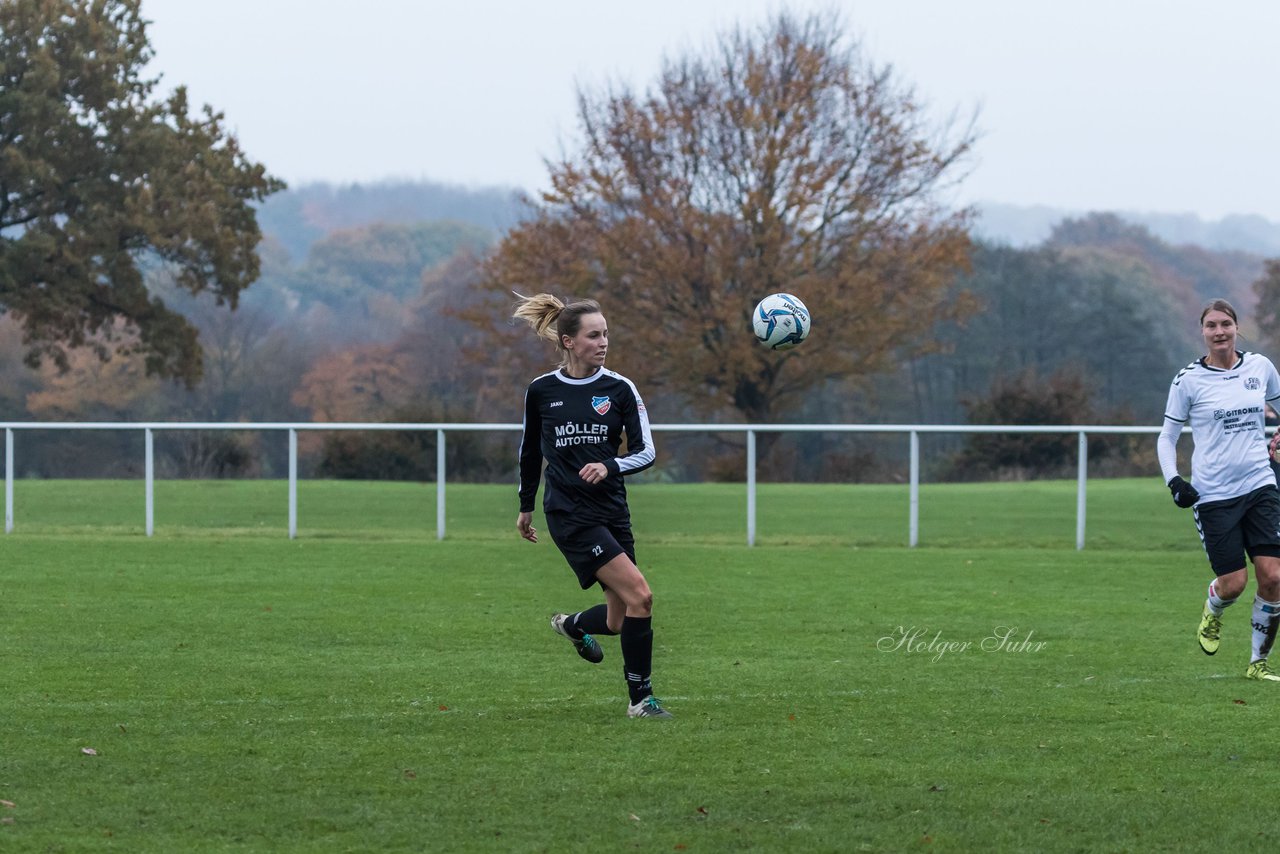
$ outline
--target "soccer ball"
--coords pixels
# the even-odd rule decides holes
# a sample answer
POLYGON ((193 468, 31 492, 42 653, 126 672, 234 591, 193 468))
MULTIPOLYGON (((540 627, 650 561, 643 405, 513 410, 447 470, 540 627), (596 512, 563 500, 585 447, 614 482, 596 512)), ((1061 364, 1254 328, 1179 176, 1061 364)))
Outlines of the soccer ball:
POLYGON ((786 350, 795 347, 808 336, 811 326, 809 313, 803 302, 792 294, 776 293, 766 297, 758 303, 752 315, 752 319, 755 336, 760 343, 773 350, 786 350))

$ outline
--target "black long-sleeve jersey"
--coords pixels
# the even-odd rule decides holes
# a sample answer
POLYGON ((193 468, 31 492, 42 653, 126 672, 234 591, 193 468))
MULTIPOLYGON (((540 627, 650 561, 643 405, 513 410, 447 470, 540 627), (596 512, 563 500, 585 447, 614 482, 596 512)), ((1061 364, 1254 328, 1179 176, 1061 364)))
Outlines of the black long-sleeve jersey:
POLYGON ((526 391, 521 445, 519 498, 521 512, 533 511, 543 460, 547 460, 543 512, 571 512, 579 522, 617 523, 630 521, 623 475, 639 472, 653 465, 655 454, 646 408, 633 382, 618 373, 602 368, 588 378, 575 379, 559 369, 535 378, 526 391), (603 462, 610 474, 599 484, 588 484, 579 477, 580 469, 589 462, 603 462), (627 455, 618 456, 624 432, 627 440, 627 455))

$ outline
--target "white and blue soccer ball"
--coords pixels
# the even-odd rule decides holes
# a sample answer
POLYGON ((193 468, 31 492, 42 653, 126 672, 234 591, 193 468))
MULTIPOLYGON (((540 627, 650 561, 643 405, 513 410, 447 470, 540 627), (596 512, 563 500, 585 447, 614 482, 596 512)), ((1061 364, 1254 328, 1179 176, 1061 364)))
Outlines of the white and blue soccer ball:
POLYGON ((773 350, 788 350, 803 342, 810 332, 811 325, 809 312, 803 302, 795 296, 787 293, 775 293, 764 298, 757 305, 752 316, 754 333, 760 343, 773 350))

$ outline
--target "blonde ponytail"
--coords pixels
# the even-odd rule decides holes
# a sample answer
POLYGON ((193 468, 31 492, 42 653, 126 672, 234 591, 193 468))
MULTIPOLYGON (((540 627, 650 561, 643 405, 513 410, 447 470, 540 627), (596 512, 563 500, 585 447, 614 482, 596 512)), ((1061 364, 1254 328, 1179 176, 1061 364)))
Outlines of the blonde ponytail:
MULTIPOLYGON (((589 299, 575 300, 567 304, 551 294, 541 293, 528 297, 513 292, 520 301, 513 313, 514 318, 526 321, 540 337, 555 342, 559 350, 564 351, 562 336, 575 337, 581 329, 583 315, 602 313, 599 303, 589 299)), ((566 364, 563 358, 561 364, 566 364)))
POLYGON ((519 302, 513 314, 514 318, 526 321, 540 337, 561 345, 560 335, 557 331, 557 322, 565 306, 561 300, 551 294, 541 293, 527 297, 514 292, 519 302))

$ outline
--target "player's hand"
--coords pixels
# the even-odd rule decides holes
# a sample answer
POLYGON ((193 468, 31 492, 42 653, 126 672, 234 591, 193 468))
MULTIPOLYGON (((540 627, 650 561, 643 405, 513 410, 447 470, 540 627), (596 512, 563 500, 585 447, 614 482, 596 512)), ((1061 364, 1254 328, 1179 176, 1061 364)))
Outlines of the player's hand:
POLYGON ((584 464, 579 473, 580 478, 587 483, 592 484, 597 484, 603 481, 607 478, 609 473, 607 468, 603 463, 595 462, 584 464))
POLYGON ((1271 459, 1280 462, 1276 456, 1278 448, 1280 448, 1280 429, 1278 429, 1271 438, 1269 444, 1269 452, 1271 459))
POLYGON ((1183 509, 1192 507, 1200 498, 1198 491, 1180 476, 1176 476, 1169 481, 1169 486, 1175 505, 1183 509))
POLYGON ((521 536, 525 539, 533 543, 537 542, 536 528, 531 525, 532 513, 526 512, 520 512, 518 516, 516 526, 521 536))

